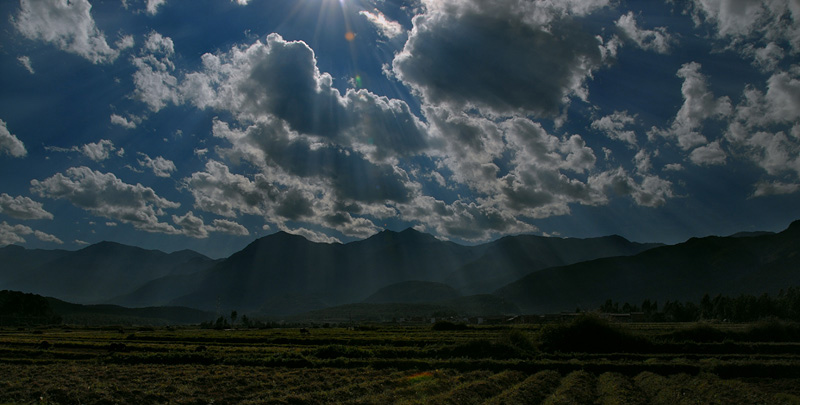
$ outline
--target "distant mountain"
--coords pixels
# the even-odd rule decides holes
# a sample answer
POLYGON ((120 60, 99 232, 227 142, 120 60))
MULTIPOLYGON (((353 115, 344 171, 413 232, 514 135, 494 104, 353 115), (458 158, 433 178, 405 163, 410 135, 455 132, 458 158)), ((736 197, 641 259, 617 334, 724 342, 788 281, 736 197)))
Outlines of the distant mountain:
POLYGON ((410 280, 389 285, 380 289, 363 301, 367 303, 420 303, 435 302, 457 298, 461 295, 457 290, 445 284, 434 282, 410 280))
POLYGON ((70 251, 64 250, 27 249, 17 245, 9 245, 4 247, 0 247, 0 263, 2 263, 2 267, 0 267, 0 286, 5 286, 14 281, 34 271, 41 266, 49 262, 71 253, 70 251))
POLYGON ((216 262, 203 255, 189 250, 170 253, 144 249, 111 242, 101 242, 76 251, 31 251, 14 247, 3 248, 4 253, 9 250, 16 256, 29 261, 23 265, 3 267, 10 268, 9 274, 14 274, 13 278, 3 282, 0 288, 19 290, 58 298, 79 303, 100 303, 128 292, 154 279, 167 276, 189 274, 206 268, 216 262))
POLYGON ((497 290, 495 294, 518 305, 526 313, 556 312, 577 308, 596 308, 607 299, 619 302, 639 303, 648 298, 662 303, 667 300, 696 301, 706 293, 713 296, 719 294, 760 294, 800 285, 800 246, 799 221, 795 221, 784 232, 746 237, 742 236, 693 238, 684 243, 651 249, 633 256, 605 258, 537 271, 497 290))
POLYGON ((60 323, 82 325, 155 325, 194 324, 212 320, 215 316, 211 313, 189 308, 175 307, 129 308, 110 305, 83 305, 70 303, 51 297, 44 297, 40 295, 15 291, 3 290, 0 293, 0 316, 6 326, 59 324, 60 323))
POLYGON ((309 294, 317 297, 328 306, 360 301, 384 286, 408 280, 440 281, 454 269, 480 254, 482 247, 469 247, 439 240, 410 228, 401 232, 384 231, 365 240, 344 244, 313 243, 301 236, 280 232, 257 240, 209 270, 196 291, 172 301, 173 304, 214 310, 219 305, 244 311, 250 311, 270 305, 268 301, 290 293, 309 294))
POLYGON ((527 235, 505 237, 486 245, 487 249, 483 255, 462 266, 443 281, 466 294, 477 294, 491 292, 495 287, 507 284, 535 271, 550 267, 566 265, 597 258, 633 255, 663 244, 647 243, 647 244, 631 242, 618 235, 585 239, 546 237, 527 235))

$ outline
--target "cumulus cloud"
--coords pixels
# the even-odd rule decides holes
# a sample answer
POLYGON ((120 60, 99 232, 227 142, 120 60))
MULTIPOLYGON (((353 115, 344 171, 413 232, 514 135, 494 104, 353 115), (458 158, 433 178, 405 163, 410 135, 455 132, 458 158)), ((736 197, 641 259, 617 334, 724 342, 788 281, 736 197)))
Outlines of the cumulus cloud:
POLYGON ((167 208, 178 208, 180 204, 165 199, 157 195, 153 189, 138 184, 134 185, 125 183, 111 173, 102 173, 83 166, 68 168, 64 174, 59 173, 41 181, 36 179, 31 181, 31 191, 43 197, 68 200, 74 205, 95 215, 131 224, 138 229, 150 232, 177 233, 176 229, 170 225, 159 220, 159 216, 165 215, 163 210, 167 208))
POLYGON ((0 213, 10 216, 14 218, 23 220, 42 219, 53 219, 53 215, 42 208, 42 204, 27 197, 21 196, 13 197, 3 192, 0 196, 0 213))
POLYGON ((1 118, 0 121, 0 152, 4 153, 13 157, 25 157, 27 153, 25 146, 17 137, 8 130, 7 125, 1 118))
POLYGON ((158 10, 158 8, 164 4, 165 4, 166 0, 147 0, 146 8, 146 12, 151 15, 153 15, 157 14, 158 10))
POLYGON ((212 232, 219 232, 234 235, 249 235, 249 231, 243 226, 236 222, 228 220, 222 219, 216 219, 212 221, 212 224, 207 228, 212 232))
POLYGON ((415 17, 404 49, 396 55, 391 67, 396 77, 414 89, 428 103, 456 110, 477 109, 485 113, 499 115, 527 114, 537 116, 557 116, 572 96, 587 99, 586 79, 602 64, 601 40, 582 29, 576 18, 608 3, 604 2, 579 2, 563 1, 547 2, 462 0, 426 2, 426 12, 415 17))
POLYGON ((91 15, 91 5, 88 0, 74 0, 69 2, 62 0, 21 0, 19 13, 13 20, 14 26, 26 37, 33 40, 39 40, 53 44, 62 50, 76 54, 94 63, 110 63, 118 57, 119 51, 110 47, 107 42, 104 35, 97 27, 91 15))
POLYGON ((170 177, 172 172, 176 171, 176 166, 172 161, 159 156, 154 159, 143 153, 139 153, 142 159, 138 159, 139 166, 151 169, 156 176, 161 177, 170 177))
POLYGON ((117 114, 111 114, 110 119, 110 123, 121 126, 128 129, 135 129, 137 126, 136 120, 131 120, 127 118, 117 114))
POLYGON ((115 151, 115 147, 112 141, 108 140, 101 140, 96 143, 89 143, 84 145, 79 149, 84 155, 93 160, 98 162, 105 160, 109 158, 111 153, 115 151))
POLYGON ((637 204, 649 207, 656 207, 664 204, 666 200, 674 196, 671 185, 671 182, 653 175, 645 175, 639 183, 622 168, 618 168, 591 176, 588 182, 590 186, 603 192, 605 196, 631 196, 637 204))
POLYGON ((726 154, 722 149, 718 140, 705 145, 701 146, 693 150, 689 155, 689 160, 694 163, 700 165, 717 165, 724 164, 726 159, 726 154))
POLYGON ((320 72, 312 49, 302 41, 286 41, 277 34, 271 34, 266 39, 247 46, 235 46, 227 53, 218 55, 206 54, 202 56, 204 70, 186 74, 179 90, 184 100, 202 108, 209 107, 230 112, 245 122, 255 122, 265 120, 281 120, 290 130, 301 134, 321 137, 332 143, 352 147, 363 152, 370 160, 380 161, 415 153, 426 147, 425 126, 411 113, 406 102, 376 95, 364 89, 351 89, 343 96, 332 85, 333 79, 329 74, 320 72))
POLYGON ((35 74, 30 58, 27 56, 19 56, 17 59, 21 66, 22 66, 31 74, 35 74))
POLYGON ((174 54, 174 43, 171 38, 165 37, 154 31, 146 36, 145 42, 140 52, 140 56, 132 57, 132 64, 138 69, 133 75, 133 81, 135 88, 135 98, 147 104, 152 111, 158 111, 169 103, 179 104, 181 100, 176 88, 177 80, 172 74, 175 68, 172 58, 174 54))
POLYGON ((38 230, 34 230, 30 227, 18 224, 19 225, 10 225, 4 221, 0 223, 0 246, 17 243, 22 244, 26 242, 24 236, 33 234, 38 239, 42 241, 60 244, 64 244, 61 240, 55 236, 38 230))
POLYGON ((704 21, 716 27, 716 36, 729 41, 731 46, 749 53, 748 45, 753 42, 758 42, 779 44, 790 54, 798 54, 800 50, 800 4, 798 0, 692 0, 692 11, 696 24, 700 24, 704 21))
POLYGON ((761 181, 756 184, 752 197, 760 197, 774 195, 790 194, 799 191, 801 185, 794 183, 785 183, 778 181, 761 181))
POLYGON ((771 176, 789 172, 798 174, 800 170, 800 147, 799 143, 800 121, 800 83, 798 69, 790 72, 776 72, 766 82, 767 91, 762 91, 753 86, 747 86, 743 93, 742 101, 735 107, 734 116, 725 134, 726 139, 731 142, 735 150, 761 167, 771 176))
POLYGON ((620 17, 615 24, 627 38, 631 40, 641 48, 645 50, 653 50, 659 53, 668 53, 670 50, 670 45, 675 41, 667 31, 665 27, 657 27, 653 30, 647 30, 638 27, 635 18, 634 13, 630 11, 626 14, 620 17))
POLYGON ((404 33, 403 29, 398 22, 389 20, 379 10, 375 9, 374 12, 364 10, 359 12, 359 14, 365 17, 370 23, 374 25, 378 32, 383 36, 389 39, 393 39, 398 37, 404 33))
POLYGON ((637 142, 635 132, 628 128, 635 124, 635 117, 630 115, 627 111, 616 111, 612 114, 591 122, 591 128, 604 132, 609 138, 625 142, 631 146, 636 146, 637 142))
POLYGON ((681 90, 684 100, 672 123, 671 127, 667 129, 653 129, 652 133, 677 140, 679 146, 684 150, 689 150, 708 143, 708 139, 700 131, 705 120, 712 119, 721 119, 730 115, 732 110, 731 102, 728 97, 716 98, 708 88, 707 77, 700 72, 701 65, 695 62, 691 62, 681 66, 676 75, 684 80, 681 90))

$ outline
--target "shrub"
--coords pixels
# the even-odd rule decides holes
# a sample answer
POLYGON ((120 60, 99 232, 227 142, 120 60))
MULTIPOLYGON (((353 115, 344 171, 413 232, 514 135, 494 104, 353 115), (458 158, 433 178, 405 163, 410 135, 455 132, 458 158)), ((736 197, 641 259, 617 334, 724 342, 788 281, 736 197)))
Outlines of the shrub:
POLYGON ((775 318, 771 318, 752 325, 745 331, 745 340, 755 342, 800 342, 800 329, 798 324, 781 321, 775 318))
POLYGON ((617 352, 635 352, 651 346, 650 342, 642 337, 633 335, 619 330, 610 325, 607 321, 592 315, 583 315, 569 322, 544 326, 541 332, 542 348, 549 351, 598 353, 617 352))
POLYGON ((676 331, 663 336, 668 340, 676 342, 696 342, 701 343, 722 342, 729 338, 728 334, 708 324, 702 323, 698 323, 686 329, 676 331))
POLYGON ((432 330, 437 331, 456 331, 469 329, 467 325, 463 323, 455 323, 448 321, 439 321, 432 325, 432 330))

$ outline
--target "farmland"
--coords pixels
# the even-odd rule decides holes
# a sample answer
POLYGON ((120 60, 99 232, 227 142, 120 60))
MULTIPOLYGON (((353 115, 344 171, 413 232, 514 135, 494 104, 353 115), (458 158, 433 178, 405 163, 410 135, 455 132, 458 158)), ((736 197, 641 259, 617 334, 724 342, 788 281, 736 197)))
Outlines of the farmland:
POLYGON ((310 404, 333 403, 374 404, 481 404, 635 404, 714 403, 721 404, 798 403, 800 389, 798 324, 724 324, 704 325, 692 323, 608 324, 597 321, 554 325, 471 326, 454 330, 436 330, 428 326, 371 325, 353 328, 294 328, 215 330, 191 328, 103 328, 99 329, 33 328, 0 330, 0 403, 71 403, 94 404, 133 403, 223 404, 244 403, 310 404))

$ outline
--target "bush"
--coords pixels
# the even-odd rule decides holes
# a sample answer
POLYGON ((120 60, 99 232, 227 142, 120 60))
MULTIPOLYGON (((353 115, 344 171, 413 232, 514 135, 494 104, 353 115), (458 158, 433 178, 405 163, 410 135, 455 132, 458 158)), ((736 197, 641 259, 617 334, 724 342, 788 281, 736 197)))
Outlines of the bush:
POLYGON ((731 337, 728 334, 708 324, 698 323, 689 328, 673 332, 664 336, 666 339, 676 342, 692 342, 703 343, 722 342, 731 337))
POLYGON ((800 342, 800 329, 798 324, 781 321, 775 318, 771 318, 752 325, 746 330, 744 338, 748 341, 757 342, 800 342))
POLYGON ((633 335, 619 330, 610 325, 607 321, 592 315, 583 315, 569 322, 544 326, 541 332, 542 348, 549 351, 596 353, 625 352, 638 352, 651 346, 650 342, 642 337, 633 335))
POLYGON ((448 321, 439 321, 432 325, 432 330, 437 331, 456 331, 469 329, 467 325, 463 323, 455 323, 448 321))

